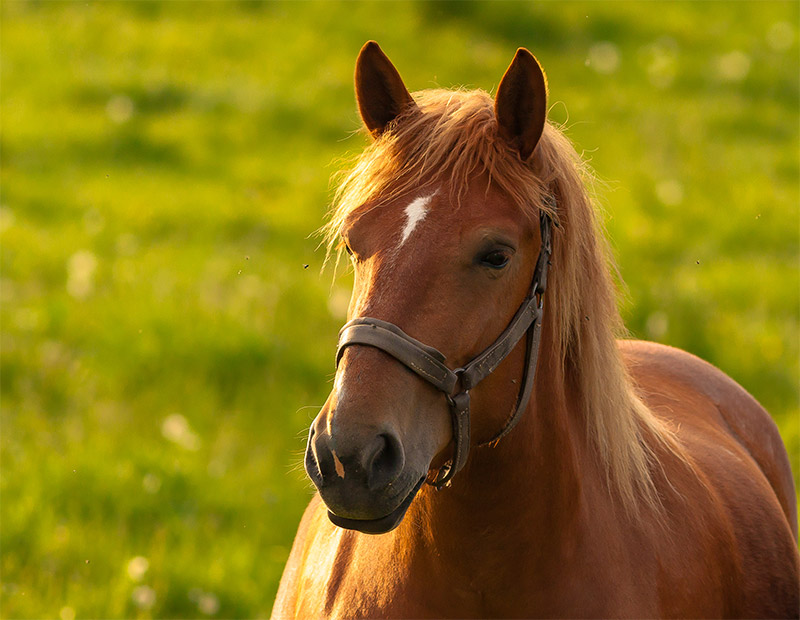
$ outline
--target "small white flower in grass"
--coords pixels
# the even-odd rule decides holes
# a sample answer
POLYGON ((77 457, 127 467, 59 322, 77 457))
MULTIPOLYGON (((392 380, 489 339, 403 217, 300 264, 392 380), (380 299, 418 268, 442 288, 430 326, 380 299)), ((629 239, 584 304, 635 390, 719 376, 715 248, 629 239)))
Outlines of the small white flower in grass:
POLYGON ((780 52, 786 51, 791 47, 794 42, 795 34, 792 25, 788 22, 776 22, 769 28, 766 39, 769 46, 773 51, 780 52))
POLYGON ((134 103, 130 98, 124 95, 114 95, 108 101, 106 107, 106 112, 110 120, 118 125, 126 122, 132 117, 134 110, 134 103))
POLYGON ((19 308, 13 315, 13 322, 16 327, 22 331, 35 331, 42 325, 44 317, 40 309, 31 307, 32 308, 19 308))
POLYGON ((197 602, 198 610, 205 615, 214 615, 219 611, 220 605, 218 598, 212 593, 204 592, 199 595, 197 602))
POLYGON ((160 490, 161 486, 161 480, 156 474, 148 473, 143 477, 142 482, 142 486, 145 491, 150 494, 155 494, 160 490))
POLYGON ((613 73, 617 70, 620 64, 621 56, 619 51, 616 45, 610 42, 603 41, 595 44, 589 49, 587 65, 594 69, 597 73, 605 75, 613 73))
POLYGON ((740 82, 746 77, 750 70, 751 66, 751 60, 749 56, 743 52, 736 50, 717 58, 716 67, 718 75, 722 80, 729 82, 740 82))
POLYGON ((135 556, 127 563, 127 572, 131 580, 138 582, 142 580, 149 568, 149 561, 144 556, 135 556))
POLYGON ((53 538, 60 546, 68 542, 70 535, 70 531, 68 527, 64 524, 60 524, 56 526, 53 532, 53 538))
POLYGON ((132 593, 131 598, 135 606, 142 610, 148 610, 152 608, 156 601, 156 594, 154 589, 149 586, 142 585, 136 587, 132 593))
POLYGON ((83 220, 84 229, 89 234, 93 236, 102 231, 105 225, 105 219, 98 209, 91 207, 84 213, 83 220))
POLYGON ((194 433, 185 417, 179 413, 174 413, 167 416, 162 423, 161 430, 163 436, 167 439, 187 450, 194 451, 199 449, 200 445, 200 438, 194 433))
POLYGON ((119 235, 116 241, 116 250, 119 255, 124 256, 131 256, 138 250, 139 244, 137 239, 132 233, 124 233, 119 235))
POLYGON ((660 89, 667 89, 672 85, 678 75, 680 67, 679 58, 680 49, 676 41, 670 37, 661 37, 651 43, 640 47, 637 53, 638 62, 646 72, 648 80, 653 87, 660 89))
POLYGON ((683 186, 679 181, 672 179, 668 179, 658 183, 656 187, 656 193, 657 197, 661 203, 667 206, 677 206, 683 201, 684 193, 683 186))
POLYGON ((218 479, 223 477, 227 471, 227 464, 220 458, 215 458, 208 463, 207 470, 209 475, 213 477, 218 479))
POLYGON ((0 206, 0 232, 3 232, 9 228, 14 224, 15 219, 13 211, 9 208, 5 206, 0 206))
POLYGON ((72 255, 69 259, 67 265, 67 282, 66 287, 69 294, 77 299, 84 299, 90 295, 94 289, 94 277, 97 266, 97 260, 94 254, 87 250, 80 250, 72 255))
POLYGON ((59 616, 60 620, 75 620, 76 613, 73 607, 67 606, 63 606, 59 612, 59 616))

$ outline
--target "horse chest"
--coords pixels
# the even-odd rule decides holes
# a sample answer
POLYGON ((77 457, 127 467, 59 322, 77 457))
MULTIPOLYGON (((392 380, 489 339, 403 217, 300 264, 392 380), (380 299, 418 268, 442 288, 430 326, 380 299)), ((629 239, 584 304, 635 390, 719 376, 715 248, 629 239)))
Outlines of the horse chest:
MULTIPOLYGON (((615 604, 586 584, 586 580, 570 578, 569 569, 544 579, 530 563, 509 561, 497 564, 484 562, 485 571, 468 569, 466 560, 463 566, 452 565, 446 570, 435 561, 436 555, 428 553, 429 549, 398 549, 392 542, 392 536, 372 538, 325 525, 311 537, 296 583, 297 600, 290 617, 363 618, 415 617, 449 617, 563 615, 565 598, 572 615, 590 610, 589 615, 609 615, 615 604)), ((604 589, 610 592, 619 592, 619 584, 604 589)))
POLYGON ((421 554, 409 549, 398 549, 391 536, 381 537, 366 536, 323 525, 319 531, 311 533, 301 564, 297 568, 293 586, 295 603, 281 610, 275 609, 275 617, 377 618, 386 617, 431 617, 472 616, 481 613, 483 594, 467 584, 454 583, 451 575, 428 563, 421 554))

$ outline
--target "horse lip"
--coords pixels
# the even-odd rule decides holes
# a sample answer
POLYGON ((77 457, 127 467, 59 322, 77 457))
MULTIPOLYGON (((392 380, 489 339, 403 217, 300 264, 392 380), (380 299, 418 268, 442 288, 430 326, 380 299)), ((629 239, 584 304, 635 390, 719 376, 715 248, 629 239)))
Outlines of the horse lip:
POLYGON ((399 525, 417 493, 425 481, 426 477, 422 477, 399 506, 386 516, 380 518, 364 520, 341 517, 336 515, 328 510, 328 517, 333 524, 343 528, 355 530, 363 533, 376 535, 386 533, 394 529, 399 525))

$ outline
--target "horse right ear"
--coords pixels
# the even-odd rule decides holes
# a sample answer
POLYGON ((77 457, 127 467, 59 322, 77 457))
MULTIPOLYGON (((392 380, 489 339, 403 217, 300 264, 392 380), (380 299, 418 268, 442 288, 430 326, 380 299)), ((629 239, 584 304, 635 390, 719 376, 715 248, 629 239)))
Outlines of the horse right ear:
POLYGON ((518 150, 523 161, 531 156, 542 134, 546 120, 547 82, 544 72, 535 57, 526 48, 519 48, 512 62, 501 80, 495 100, 495 114, 498 125, 498 133, 518 150))
POLYGON ((357 102, 362 119, 373 137, 377 138, 384 132, 388 125, 410 106, 417 107, 397 70, 375 41, 368 41, 362 48, 356 61, 355 78, 355 87, 357 102))

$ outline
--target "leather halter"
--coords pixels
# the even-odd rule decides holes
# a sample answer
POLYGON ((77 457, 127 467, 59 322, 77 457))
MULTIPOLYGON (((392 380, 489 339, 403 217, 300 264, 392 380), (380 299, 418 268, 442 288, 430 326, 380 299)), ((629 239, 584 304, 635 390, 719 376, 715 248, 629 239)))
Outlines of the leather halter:
POLYGON ((540 217, 541 247, 528 294, 507 327, 491 345, 461 368, 452 370, 445 365, 445 356, 439 351, 411 337, 394 324, 370 317, 357 317, 346 323, 340 331, 336 359, 337 368, 346 347, 354 345, 366 345, 380 349, 396 359, 446 395, 452 418, 454 451, 452 459, 441 468, 430 484, 438 489, 448 484, 452 478, 466 463, 470 446, 470 390, 495 370, 527 332, 526 362, 524 366, 522 384, 514 412, 495 436, 480 446, 496 443, 512 430, 526 408, 532 391, 537 363, 548 269, 552 252, 552 219, 546 212, 542 211, 540 217))

